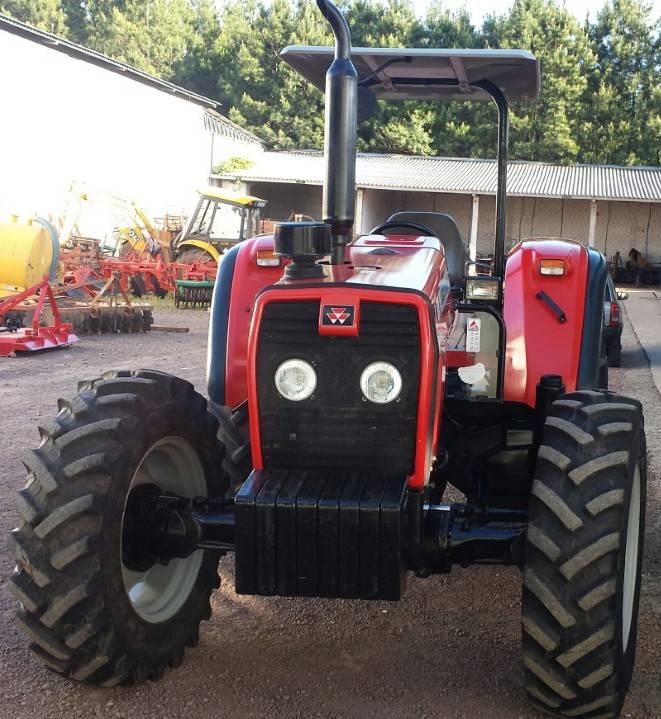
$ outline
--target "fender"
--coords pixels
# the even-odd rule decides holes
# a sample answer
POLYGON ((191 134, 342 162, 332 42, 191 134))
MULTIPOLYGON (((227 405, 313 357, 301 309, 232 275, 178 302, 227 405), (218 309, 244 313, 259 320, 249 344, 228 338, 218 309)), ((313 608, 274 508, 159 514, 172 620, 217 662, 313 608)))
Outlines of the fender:
MULTIPOLYGON (((588 282, 591 253, 577 242, 560 240, 527 240, 514 247, 509 254, 505 273, 503 313, 506 327, 506 343, 504 399, 535 406, 536 387, 543 374, 560 374, 568 391, 595 385, 589 377, 594 373, 594 361, 587 359, 599 341, 599 329, 595 328, 594 310, 599 280, 596 276, 592 283, 588 282), (540 264, 543 259, 560 260, 564 262, 564 274, 560 276, 541 275, 540 264)), ((598 313, 603 316, 603 305, 598 305, 598 313)), ((592 260, 597 270, 600 265, 596 260, 592 260)))
POLYGON ((599 386, 599 377, 602 361, 603 324, 604 318, 603 310, 608 271, 605 257, 599 252, 591 248, 588 251, 588 279, 586 293, 584 320, 579 368, 576 389, 593 389, 599 386))
POLYGON ((185 240, 178 245, 178 249, 195 247, 201 249, 209 254, 213 258, 216 263, 220 263, 221 254, 209 241, 195 240, 185 240))
POLYGON ((247 364, 248 338, 256 297, 263 288, 279 281, 283 271, 282 265, 262 266, 257 265, 257 252, 273 253, 273 236, 259 236, 236 244, 222 255, 214 288, 210 312, 207 364, 207 389, 211 401, 222 406, 236 407, 247 399, 247 364))

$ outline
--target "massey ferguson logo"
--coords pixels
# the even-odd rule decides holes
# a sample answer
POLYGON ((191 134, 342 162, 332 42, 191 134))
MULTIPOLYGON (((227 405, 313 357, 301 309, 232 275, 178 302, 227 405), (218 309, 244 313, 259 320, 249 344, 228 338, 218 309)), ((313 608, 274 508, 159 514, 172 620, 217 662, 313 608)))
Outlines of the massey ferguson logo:
POLYGON ((335 325, 352 326, 354 323, 354 306, 324 306, 323 315, 323 325, 335 325))

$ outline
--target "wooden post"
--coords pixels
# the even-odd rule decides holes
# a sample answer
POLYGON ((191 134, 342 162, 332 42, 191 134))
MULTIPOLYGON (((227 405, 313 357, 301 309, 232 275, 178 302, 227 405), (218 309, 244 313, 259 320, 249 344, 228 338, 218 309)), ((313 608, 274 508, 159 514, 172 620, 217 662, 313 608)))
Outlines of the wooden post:
POLYGON ((477 255, 477 241, 479 212, 479 195, 474 194, 472 197, 472 202, 470 226, 469 247, 469 254, 471 261, 476 261, 477 255))
POLYGON ((597 200, 591 200, 590 205, 589 232, 588 237, 588 241, 589 247, 594 247, 595 245, 596 222, 597 218, 597 200))
POLYGON ((356 193, 356 204, 354 228, 354 236, 358 236, 367 232, 370 228, 363 228, 363 212, 364 190, 359 188, 356 193))

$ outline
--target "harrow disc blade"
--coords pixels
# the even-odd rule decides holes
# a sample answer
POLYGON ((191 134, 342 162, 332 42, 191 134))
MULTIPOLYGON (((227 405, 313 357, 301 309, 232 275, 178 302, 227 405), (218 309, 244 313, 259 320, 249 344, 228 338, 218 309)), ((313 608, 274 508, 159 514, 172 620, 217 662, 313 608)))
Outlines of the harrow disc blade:
POLYGON ((111 307, 103 306, 79 306, 60 309, 64 320, 72 324, 75 332, 80 335, 115 333, 115 334, 142 333, 150 331, 153 320, 152 306, 111 307))

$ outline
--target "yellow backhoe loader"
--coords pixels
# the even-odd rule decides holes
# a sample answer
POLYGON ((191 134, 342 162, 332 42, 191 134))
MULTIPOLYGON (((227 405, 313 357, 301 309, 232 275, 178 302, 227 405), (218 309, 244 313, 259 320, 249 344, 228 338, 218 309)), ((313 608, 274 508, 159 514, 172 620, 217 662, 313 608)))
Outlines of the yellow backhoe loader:
POLYGON ((185 229, 174 242, 174 248, 178 263, 218 261, 223 252, 236 243, 260 233, 260 211, 267 205, 267 201, 259 198, 234 192, 223 188, 210 186, 199 190, 200 199, 185 229))

